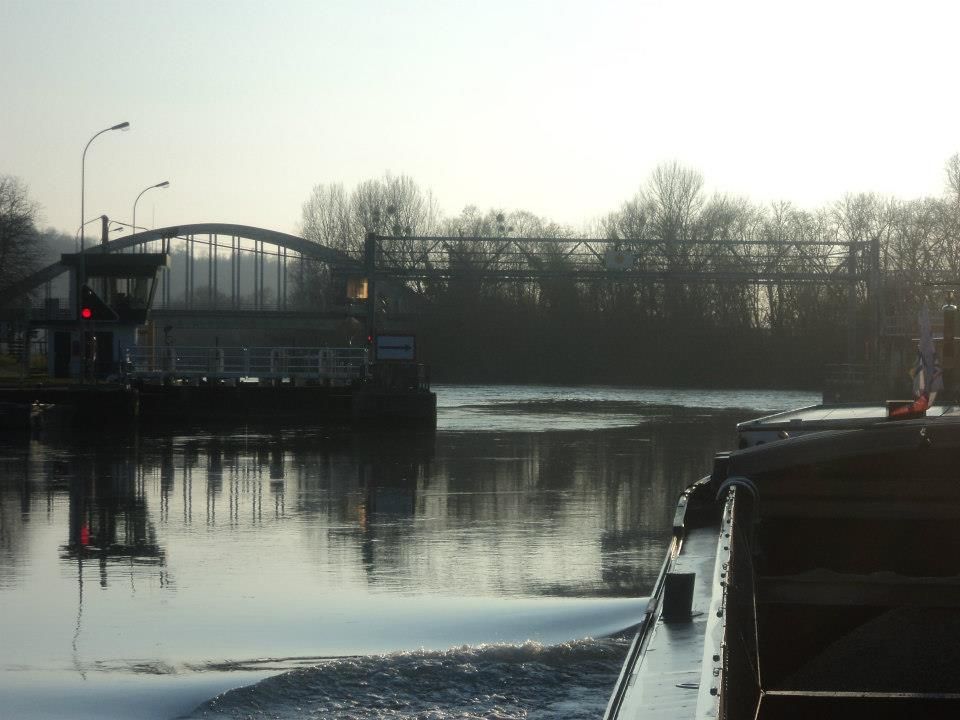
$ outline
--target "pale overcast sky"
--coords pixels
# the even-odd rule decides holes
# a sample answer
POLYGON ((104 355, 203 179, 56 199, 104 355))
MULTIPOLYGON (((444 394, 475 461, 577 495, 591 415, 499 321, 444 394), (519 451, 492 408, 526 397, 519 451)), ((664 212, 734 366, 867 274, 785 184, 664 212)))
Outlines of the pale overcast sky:
POLYGON ((659 162, 678 160, 703 172, 710 189, 767 201, 783 198, 812 209, 854 191, 874 191, 906 198, 942 193, 944 161, 960 148, 957 39, 960 3, 736 0, 616 1, 433 0, 109 1, 0 0, 0 173, 21 177, 43 210, 43 223, 73 233, 79 224, 81 153, 96 130, 127 120, 133 128, 100 136, 87 153, 86 212, 129 222, 134 198, 145 186, 168 179, 172 187, 146 193, 138 206, 138 223, 158 226, 222 220, 296 233, 304 201, 317 182, 341 182, 348 186, 386 172, 411 175, 451 215, 467 204, 530 211, 578 228, 616 208, 635 193, 659 162))

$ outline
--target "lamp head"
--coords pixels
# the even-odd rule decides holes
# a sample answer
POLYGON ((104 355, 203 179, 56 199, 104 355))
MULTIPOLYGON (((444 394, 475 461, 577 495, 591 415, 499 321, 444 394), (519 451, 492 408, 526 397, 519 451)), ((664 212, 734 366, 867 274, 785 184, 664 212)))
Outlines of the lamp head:
POLYGON ((120 123, 111 127, 110 130, 126 130, 130 127, 130 123, 125 121, 125 122, 120 123))
POLYGON ((156 188, 165 188, 169 187, 170 183, 166 180, 160 183, 159 183, 154 186, 156 188))

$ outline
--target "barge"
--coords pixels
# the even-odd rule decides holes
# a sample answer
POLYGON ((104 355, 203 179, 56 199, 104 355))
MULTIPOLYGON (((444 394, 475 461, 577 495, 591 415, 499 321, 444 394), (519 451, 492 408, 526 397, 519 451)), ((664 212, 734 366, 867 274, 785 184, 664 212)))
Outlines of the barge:
POLYGON ((679 498, 665 562, 607 708, 605 720, 724 718, 734 719, 960 717, 960 407, 935 406, 919 417, 889 418, 885 406, 821 406, 740 424, 740 449, 716 456, 712 473, 691 485, 679 498))
POLYGON ((9 425, 22 429, 47 424, 88 427, 173 424, 196 427, 229 424, 351 424, 356 425, 398 424, 433 427, 436 423, 436 395, 431 389, 426 365, 410 361, 369 362, 366 348, 167 348, 127 351, 119 372, 90 384, 58 381, 0 386, 0 426, 9 425))

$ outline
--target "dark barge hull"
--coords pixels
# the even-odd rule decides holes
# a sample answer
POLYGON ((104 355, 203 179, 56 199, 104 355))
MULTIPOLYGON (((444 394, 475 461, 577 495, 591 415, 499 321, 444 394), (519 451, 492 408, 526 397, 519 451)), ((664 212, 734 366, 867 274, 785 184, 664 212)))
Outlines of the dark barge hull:
POLYGON ((691 486, 681 498, 667 560, 607 711, 608 720, 643 718, 730 718, 734 719, 960 717, 960 419, 955 416, 892 422, 872 422, 855 429, 815 432, 719 456, 712 475, 691 486), (694 580, 692 596, 685 586, 694 580))
MULTIPOLYGON (((43 406, 50 423, 78 427, 99 427, 115 425, 157 425, 176 424, 195 427, 207 424, 238 423, 361 424, 366 425, 400 423, 422 426, 434 426, 436 422, 436 395, 429 391, 392 392, 365 385, 346 386, 277 384, 273 385, 246 383, 240 385, 200 384, 145 385, 139 388, 115 384, 18 387, 0 388, 0 401, 17 410, 43 406)), ((30 412, 10 412, 10 418, 32 417, 30 412)))
POLYGON ((431 391, 409 392, 391 392, 365 386, 304 386, 282 385, 274 386, 242 385, 235 387, 214 385, 202 386, 144 387, 139 393, 141 423, 166 423, 187 419, 194 423, 219 422, 226 420, 331 423, 358 423, 371 424, 408 423, 418 425, 436 425, 436 395, 431 391))

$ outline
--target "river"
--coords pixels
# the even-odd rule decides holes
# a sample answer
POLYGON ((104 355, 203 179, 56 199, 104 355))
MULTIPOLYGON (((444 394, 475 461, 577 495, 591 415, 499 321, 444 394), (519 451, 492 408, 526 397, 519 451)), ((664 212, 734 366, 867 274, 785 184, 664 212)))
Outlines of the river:
POLYGON ((663 558, 676 496, 686 485, 708 472, 714 452, 733 447, 735 423, 771 411, 815 403, 818 398, 803 392, 662 390, 602 387, 439 386, 437 431, 351 432, 329 428, 235 429, 225 433, 191 429, 187 418, 178 434, 76 432, 0 438, 0 718, 352 718, 552 718, 600 718, 629 643, 627 628, 637 621, 663 558))

